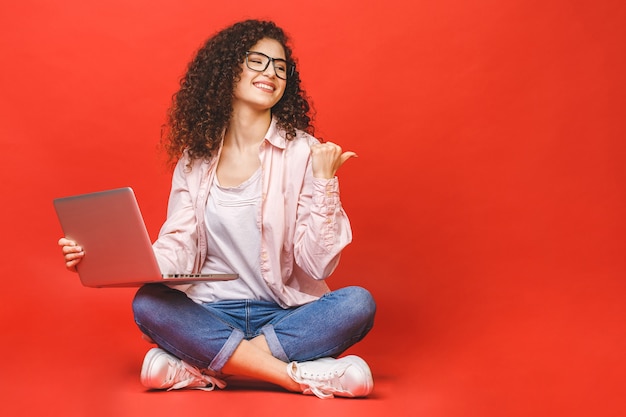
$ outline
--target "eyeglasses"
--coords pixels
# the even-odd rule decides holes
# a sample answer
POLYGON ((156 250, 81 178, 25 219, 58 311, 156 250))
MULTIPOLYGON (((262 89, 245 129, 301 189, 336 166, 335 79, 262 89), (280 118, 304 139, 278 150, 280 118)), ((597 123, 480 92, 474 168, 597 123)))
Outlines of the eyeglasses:
POLYGON ((247 51, 246 54, 246 64, 249 69, 258 72, 264 72, 268 67, 270 62, 272 62, 275 74, 279 78, 285 80, 293 75, 295 69, 295 65, 287 62, 286 60, 278 58, 273 58, 259 52, 247 51))

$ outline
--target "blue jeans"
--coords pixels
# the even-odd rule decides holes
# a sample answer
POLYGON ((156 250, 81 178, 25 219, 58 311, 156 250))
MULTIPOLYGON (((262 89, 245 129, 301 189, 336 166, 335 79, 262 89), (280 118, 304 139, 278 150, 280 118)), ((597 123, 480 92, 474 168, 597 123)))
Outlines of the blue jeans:
POLYGON ((188 298, 185 293, 160 284, 149 284, 140 288, 133 301, 133 309, 136 323, 142 332, 151 338, 162 348, 177 357, 201 369, 208 369, 219 372, 243 339, 248 340, 264 334, 272 355, 286 362, 314 360, 323 357, 335 357, 363 338, 373 326, 376 307, 371 294, 361 287, 347 287, 326 294, 316 301, 297 307, 285 309, 273 302, 246 300, 222 301, 200 305, 188 298))

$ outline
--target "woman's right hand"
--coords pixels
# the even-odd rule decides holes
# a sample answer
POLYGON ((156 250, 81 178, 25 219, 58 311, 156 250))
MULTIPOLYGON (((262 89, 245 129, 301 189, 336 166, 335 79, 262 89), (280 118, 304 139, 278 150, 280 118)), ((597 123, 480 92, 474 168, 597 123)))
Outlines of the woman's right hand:
POLYGON ((61 246, 65 261, 67 269, 73 272, 77 272, 76 265, 81 261, 85 254, 83 248, 73 241, 64 237, 58 241, 58 245, 61 246))

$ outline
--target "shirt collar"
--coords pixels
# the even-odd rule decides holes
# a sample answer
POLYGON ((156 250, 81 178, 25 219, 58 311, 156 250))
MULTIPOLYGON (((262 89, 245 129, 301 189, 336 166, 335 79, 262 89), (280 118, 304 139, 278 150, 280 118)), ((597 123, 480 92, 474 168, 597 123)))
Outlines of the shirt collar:
POLYGON ((272 116, 272 120, 268 130, 264 138, 274 146, 282 149, 286 149, 286 143, 285 132, 278 127, 276 119, 272 116))

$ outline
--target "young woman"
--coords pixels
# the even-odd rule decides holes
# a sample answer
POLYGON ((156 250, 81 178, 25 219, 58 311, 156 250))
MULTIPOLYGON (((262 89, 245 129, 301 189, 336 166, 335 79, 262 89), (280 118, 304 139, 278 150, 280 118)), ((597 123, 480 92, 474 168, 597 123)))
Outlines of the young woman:
MULTIPOLYGON (((139 289, 133 302, 135 321, 148 340, 158 344, 145 355, 140 381, 150 389, 224 388, 227 375, 245 376, 277 384, 287 390, 324 397, 366 397, 374 388, 369 366, 359 356, 338 357, 371 330, 376 306, 369 292, 357 286, 330 291, 325 281, 338 265, 341 251, 352 240, 351 227, 340 201, 337 170, 347 160, 355 155, 330 142, 321 143, 313 137, 309 108, 285 33, 272 22, 249 20, 232 25, 210 38, 191 62, 173 101, 164 137, 171 160, 175 163, 167 218, 153 247, 162 272, 238 273, 240 279, 183 286, 147 285, 139 289)), ((59 242, 68 268, 74 271, 85 254, 79 243, 63 238, 59 242)))

